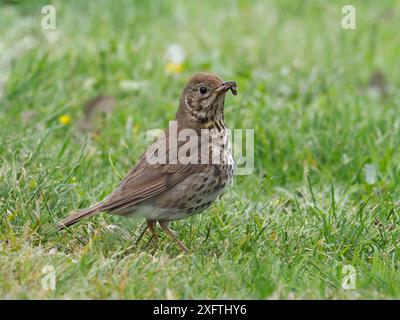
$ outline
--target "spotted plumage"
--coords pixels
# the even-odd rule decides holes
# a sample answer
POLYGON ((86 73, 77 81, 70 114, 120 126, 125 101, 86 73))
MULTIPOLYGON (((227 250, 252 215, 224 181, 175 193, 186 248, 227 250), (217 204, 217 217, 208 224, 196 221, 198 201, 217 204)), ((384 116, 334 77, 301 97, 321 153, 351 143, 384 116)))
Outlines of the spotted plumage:
POLYGON ((178 240, 168 225, 169 221, 182 219, 203 211, 222 195, 231 182, 234 175, 234 163, 229 142, 228 131, 224 119, 224 105, 226 92, 230 90, 236 95, 236 82, 223 82, 220 77, 213 74, 199 73, 192 77, 184 89, 180 99, 179 107, 176 115, 176 119, 159 139, 149 147, 145 154, 140 157, 136 165, 130 170, 117 189, 99 203, 89 208, 73 214, 58 223, 58 229, 70 226, 84 218, 89 217, 101 212, 105 212, 125 216, 140 215, 145 217, 148 223, 148 228, 156 240, 155 223, 158 221, 165 232, 176 240, 182 250, 187 251, 186 247, 178 240), (177 139, 175 152, 172 132, 176 132, 179 137, 183 133, 184 139, 177 139), (162 157, 166 159, 165 163, 153 162, 162 157), (163 150, 160 146, 166 146, 163 150))

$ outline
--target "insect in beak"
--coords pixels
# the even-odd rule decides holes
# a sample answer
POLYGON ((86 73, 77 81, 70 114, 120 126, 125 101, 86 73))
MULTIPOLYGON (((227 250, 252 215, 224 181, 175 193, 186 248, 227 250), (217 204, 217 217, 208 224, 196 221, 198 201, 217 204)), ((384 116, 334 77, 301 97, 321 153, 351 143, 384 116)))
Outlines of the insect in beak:
POLYGON ((237 95, 237 86, 236 82, 232 81, 227 81, 229 82, 225 82, 215 90, 219 93, 226 92, 230 89, 233 95, 237 95))

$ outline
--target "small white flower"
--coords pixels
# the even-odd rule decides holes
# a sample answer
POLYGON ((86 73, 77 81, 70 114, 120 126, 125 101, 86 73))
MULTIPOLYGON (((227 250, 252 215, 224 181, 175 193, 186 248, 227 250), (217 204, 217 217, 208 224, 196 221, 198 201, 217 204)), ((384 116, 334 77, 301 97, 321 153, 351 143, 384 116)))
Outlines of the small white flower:
POLYGON ((183 47, 178 44, 172 44, 167 48, 166 52, 165 57, 168 63, 181 64, 184 62, 185 58, 185 53, 183 47))

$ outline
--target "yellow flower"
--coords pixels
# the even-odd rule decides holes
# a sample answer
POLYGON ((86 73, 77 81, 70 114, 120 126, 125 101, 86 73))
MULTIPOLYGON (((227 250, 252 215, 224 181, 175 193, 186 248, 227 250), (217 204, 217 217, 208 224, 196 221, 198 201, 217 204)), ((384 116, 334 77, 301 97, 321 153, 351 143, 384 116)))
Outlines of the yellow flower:
POLYGON ((68 125, 71 121, 72 120, 70 115, 60 115, 58 118, 59 123, 63 125, 68 125))
POLYGON ((92 135, 91 133, 93 139, 97 141, 99 141, 101 137, 100 133, 98 132, 100 131, 94 131, 93 133, 92 131, 92 135))
POLYGON ((139 132, 139 128, 140 128, 138 124, 135 124, 132 129, 133 134, 135 134, 135 135, 139 132))
POLYGON ((169 63, 167 63, 165 67, 167 73, 173 74, 177 74, 182 73, 184 68, 183 65, 183 64, 171 62, 169 63))

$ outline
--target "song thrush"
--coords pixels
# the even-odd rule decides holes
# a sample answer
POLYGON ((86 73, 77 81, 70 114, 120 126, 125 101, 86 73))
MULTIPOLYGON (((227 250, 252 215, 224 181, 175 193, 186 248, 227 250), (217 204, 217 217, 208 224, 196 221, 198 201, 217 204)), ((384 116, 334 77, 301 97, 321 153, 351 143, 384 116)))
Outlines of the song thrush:
POLYGON ((223 82, 219 76, 207 73, 198 73, 191 78, 181 94, 179 106, 175 120, 158 140, 149 146, 148 150, 140 157, 136 165, 131 169, 115 191, 114 191, 102 201, 84 210, 74 213, 57 224, 58 229, 63 229, 87 217, 103 212, 127 216, 134 215, 140 215, 146 218, 149 231, 157 242, 155 226, 157 220, 162 229, 176 242, 183 251, 188 251, 185 245, 177 239, 175 234, 168 225, 169 221, 181 219, 203 211, 207 208, 221 195, 232 180, 234 173, 234 163, 229 143, 227 127, 224 120, 224 102, 226 92, 230 90, 236 95, 236 82, 223 82))

